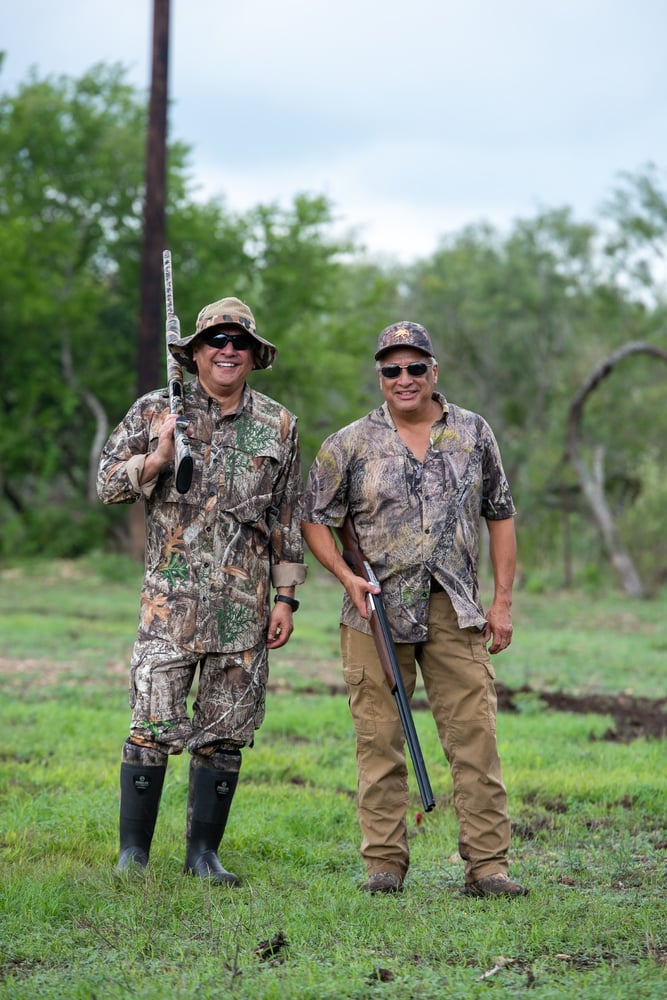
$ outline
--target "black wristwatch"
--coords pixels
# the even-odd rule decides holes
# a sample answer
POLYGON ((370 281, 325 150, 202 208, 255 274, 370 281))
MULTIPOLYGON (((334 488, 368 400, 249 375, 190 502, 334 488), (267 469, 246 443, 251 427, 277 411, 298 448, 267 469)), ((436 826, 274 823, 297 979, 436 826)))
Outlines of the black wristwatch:
POLYGON ((286 595, 276 594, 274 598, 274 603, 281 602, 288 604, 291 608, 293 612, 297 611, 300 605, 299 601, 286 595))

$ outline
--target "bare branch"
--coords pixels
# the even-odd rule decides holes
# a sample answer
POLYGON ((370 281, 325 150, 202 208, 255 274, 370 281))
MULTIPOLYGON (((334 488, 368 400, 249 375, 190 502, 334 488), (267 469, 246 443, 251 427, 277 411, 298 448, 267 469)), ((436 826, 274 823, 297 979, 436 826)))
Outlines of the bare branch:
POLYGON ((578 477, 582 492, 587 499, 607 552, 629 597, 643 597, 644 589, 631 557, 618 538, 613 517, 605 498, 603 465, 604 449, 599 447, 595 449, 593 468, 589 470, 581 454, 581 425, 585 403, 594 390, 611 372, 618 363, 633 354, 647 354, 667 362, 667 351, 655 345, 640 341, 631 341, 622 346, 600 362, 584 382, 572 401, 568 417, 566 455, 578 477))

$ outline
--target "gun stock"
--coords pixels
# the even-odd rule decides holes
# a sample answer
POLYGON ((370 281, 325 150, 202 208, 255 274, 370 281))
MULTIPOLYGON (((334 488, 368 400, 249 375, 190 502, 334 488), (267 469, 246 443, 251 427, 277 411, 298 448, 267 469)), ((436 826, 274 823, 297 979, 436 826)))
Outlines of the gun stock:
POLYGON ((169 349, 169 343, 175 339, 180 339, 180 323, 174 311, 171 254, 169 250, 164 250, 163 255, 163 266, 166 312, 167 377, 168 381, 170 412, 178 416, 174 430, 175 452, 175 479, 177 491, 182 494, 187 493, 190 487, 193 473, 193 462, 187 434, 187 421, 184 414, 183 385, 182 367, 169 349))
MULTIPOLYGON (((367 594, 370 612, 369 622, 378 655, 389 687, 395 699, 424 808, 428 812, 434 808, 435 802, 418 738, 390 632, 381 595, 367 594)), ((343 558, 354 573, 375 585, 380 585, 371 567, 364 557, 352 519, 348 513, 342 528, 337 530, 343 549, 343 558)))

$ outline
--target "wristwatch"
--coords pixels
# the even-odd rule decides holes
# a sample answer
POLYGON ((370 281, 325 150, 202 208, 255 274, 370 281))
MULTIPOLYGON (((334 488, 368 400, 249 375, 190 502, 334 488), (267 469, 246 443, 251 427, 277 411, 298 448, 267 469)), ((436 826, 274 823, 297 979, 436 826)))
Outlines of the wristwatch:
POLYGON ((281 602, 288 604, 291 608, 293 612, 297 611, 300 605, 299 601, 286 595, 276 594, 274 598, 274 603, 281 602))

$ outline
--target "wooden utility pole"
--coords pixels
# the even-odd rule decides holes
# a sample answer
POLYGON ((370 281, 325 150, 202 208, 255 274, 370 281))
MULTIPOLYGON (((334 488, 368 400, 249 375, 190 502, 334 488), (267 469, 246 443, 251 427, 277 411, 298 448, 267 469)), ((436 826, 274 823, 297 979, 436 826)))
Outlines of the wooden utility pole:
MULTIPOLYGON (((137 394, 141 395, 165 383, 165 368, 162 308, 163 299, 162 280, 162 252, 165 247, 166 229, 166 173, 170 0, 153 0, 152 69, 146 146, 144 211, 140 285, 140 316, 137 357, 137 394)), ((132 554, 139 560, 143 557, 145 533, 143 511, 143 504, 134 504, 130 509, 130 545, 132 554)))
POLYGON ((162 284, 162 253, 165 246, 166 225, 165 221, 168 79, 170 0, 153 0, 152 71, 146 149, 144 216, 141 270, 140 323, 138 346, 137 388, 139 396, 164 383, 163 370, 165 366, 162 308, 163 297, 162 284))

